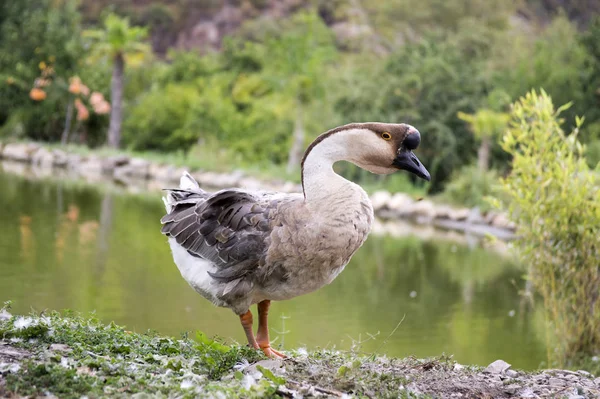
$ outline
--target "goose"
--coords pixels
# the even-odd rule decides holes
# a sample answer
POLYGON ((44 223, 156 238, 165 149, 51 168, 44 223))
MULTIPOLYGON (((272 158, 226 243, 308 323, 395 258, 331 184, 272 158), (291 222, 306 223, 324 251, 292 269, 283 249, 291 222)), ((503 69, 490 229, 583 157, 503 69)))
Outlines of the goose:
POLYGON ((179 188, 167 189, 163 199, 167 213, 161 220, 163 233, 167 238, 174 260, 182 276, 193 289, 217 306, 229 308, 238 315, 250 346, 263 351, 266 356, 273 358, 286 358, 284 354, 271 347, 267 320, 271 301, 281 301, 312 292, 332 282, 342 271, 353 255, 366 240, 374 219, 373 209, 367 193, 358 185, 335 173, 333 166, 337 161, 348 161, 372 173, 387 175, 402 169, 428 181, 431 176, 413 152, 420 144, 420 132, 411 125, 370 122, 343 125, 321 134, 308 146, 301 163, 302 193, 284 193, 246 190, 238 188, 225 189, 212 193, 202 189, 190 174, 185 172, 181 178, 179 188), (258 327, 256 337, 253 332, 253 317, 250 306, 257 303, 258 327))

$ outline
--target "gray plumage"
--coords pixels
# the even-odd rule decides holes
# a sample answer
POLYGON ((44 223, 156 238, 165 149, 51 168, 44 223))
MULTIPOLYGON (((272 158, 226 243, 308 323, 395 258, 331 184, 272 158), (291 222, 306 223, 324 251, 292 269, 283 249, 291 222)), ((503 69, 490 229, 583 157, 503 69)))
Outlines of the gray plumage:
POLYGON ((165 202, 167 213, 162 219, 162 233, 168 237, 175 262, 185 280, 198 292, 218 306, 230 307, 237 315, 244 315, 252 304, 270 300, 284 300, 311 292, 331 282, 339 274, 368 236, 374 218, 372 206, 366 193, 357 185, 336 174, 331 165, 340 160, 348 160, 369 171, 382 174, 392 173, 401 168, 411 168, 419 173, 418 166, 405 166, 411 149, 402 145, 407 136, 418 138, 419 132, 409 125, 369 123, 347 125, 324 133, 309 146, 302 162, 303 193, 291 194, 249 191, 235 188, 211 193, 202 190, 189 174, 184 174, 179 188, 169 190, 165 202))

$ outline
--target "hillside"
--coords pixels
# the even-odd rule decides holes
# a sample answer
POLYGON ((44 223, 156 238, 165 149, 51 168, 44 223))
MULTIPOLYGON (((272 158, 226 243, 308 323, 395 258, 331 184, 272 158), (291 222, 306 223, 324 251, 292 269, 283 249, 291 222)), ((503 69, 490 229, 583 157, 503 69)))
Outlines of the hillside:
POLYGON ((156 54, 163 55, 171 48, 203 51, 219 49, 225 36, 233 34, 252 36, 251 29, 243 29, 246 22, 253 21, 263 29, 276 26, 278 21, 289 16, 299 10, 315 6, 319 14, 335 35, 338 46, 343 49, 363 49, 368 45, 377 52, 389 51, 431 27, 454 24, 462 18, 471 16, 494 22, 507 13, 513 15, 513 21, 523 24, 544 25, 562 11, 581 28, 587 26, 594 14, 600 12, 600 2, 593 0, 526 0, 519 7, 508 2, 495 4, 480 0, 454 0, 432 6, 415 0, 397 0, 382 2, 368 2, 356 0, 144 0, 82 0, 81 11, 87 24, 97 23, 107 9, 129 16, 136 24, 151 26, 151 43, 156 54))

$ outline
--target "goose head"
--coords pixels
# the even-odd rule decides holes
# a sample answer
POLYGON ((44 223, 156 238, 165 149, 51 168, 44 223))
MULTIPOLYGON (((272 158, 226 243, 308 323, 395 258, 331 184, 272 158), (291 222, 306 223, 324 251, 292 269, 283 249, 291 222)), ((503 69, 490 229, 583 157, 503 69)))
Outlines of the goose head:
POLYGON ((319 151, 324 155, 328 155, 332 161, 345 160, 373 173, 380 174, 390 174, 403 169, 425 180, 430 181, 430 174, 413 152, 418 148, 421 139, 419 131, 414 127, 405 123, 397 124, 370 122, 372 123, 353 123, 335 128, 319 136, 309 147, 305 155, 305 160, 314 147, 325 147, 330 151, 319 151), (336 149, 340 149, 339 153, 336 149))

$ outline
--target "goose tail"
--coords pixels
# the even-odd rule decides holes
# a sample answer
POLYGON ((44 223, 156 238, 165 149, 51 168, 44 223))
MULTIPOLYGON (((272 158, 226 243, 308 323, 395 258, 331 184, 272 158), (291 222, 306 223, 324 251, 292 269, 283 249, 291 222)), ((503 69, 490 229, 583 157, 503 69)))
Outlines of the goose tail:
POLYGON ((184 171, 180 179, 179 187, 175 189, 166 189, 166 195, 162 197, 162 198, 167 214, 171 213, 174 207, 179 204, 186 203, 195 203, 204 198, 209 194, 200 187, 197 181, 186 171, 184 171))

